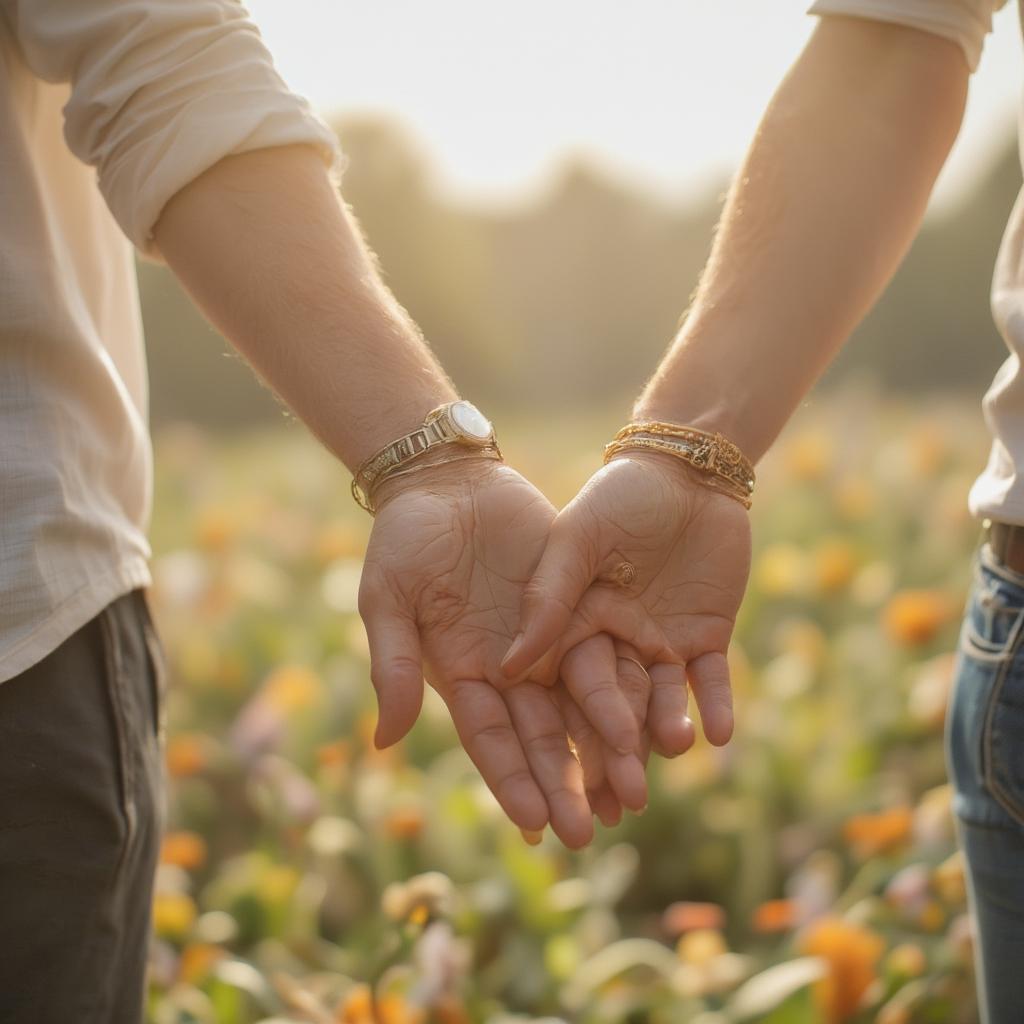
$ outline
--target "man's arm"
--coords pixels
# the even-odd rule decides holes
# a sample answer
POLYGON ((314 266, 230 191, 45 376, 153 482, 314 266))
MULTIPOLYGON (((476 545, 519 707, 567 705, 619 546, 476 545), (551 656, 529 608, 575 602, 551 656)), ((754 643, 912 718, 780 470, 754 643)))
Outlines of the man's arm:
POLYGON ((723 433, 755 461, 766 451, 795 407, 888 283, 920 225, 932 187, 958 132, 964 108, 969 71, 961 48, 939 36, 890 24, 843 17, 825 17, 771 102, 728 198, 712 253, 686 323, 635 408, 636 418, 669 420, 723 433))
POLYGON ((456 397, 454 389, 409 317, 386 288, 349 212, 340 201, 318 153, 310 147, 298 146, 256 151, 224 159, 179 192, 165 207, 152 233, 165 260, 205 314, 333 453, 354 470, 364 458, 419 425, 430 410, 456 397))

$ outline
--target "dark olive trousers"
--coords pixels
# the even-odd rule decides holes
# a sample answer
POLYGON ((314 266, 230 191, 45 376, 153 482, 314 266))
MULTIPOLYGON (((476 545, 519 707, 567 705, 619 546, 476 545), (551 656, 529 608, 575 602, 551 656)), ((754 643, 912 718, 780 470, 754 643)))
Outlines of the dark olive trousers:
POLYGON ((0 685, 0 1024, 138 1024, 142 1022, 153 883, 164 816, 161 657, 142 591, 120 598, 35 667, 0 685))

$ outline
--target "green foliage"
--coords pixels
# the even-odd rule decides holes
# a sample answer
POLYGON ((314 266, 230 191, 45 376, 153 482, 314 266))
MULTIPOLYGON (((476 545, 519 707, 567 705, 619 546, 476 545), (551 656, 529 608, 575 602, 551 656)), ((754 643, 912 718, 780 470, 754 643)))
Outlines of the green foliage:
MULTIPOLYGON (((574 855, 549 838, 530 848, 504 818, 458 747, 444 708, 430 698, 412 735, 396 749, 378 753, 371 743, 374 709, 355 595, 369 521, 349 500, 345 473, 297 429, 216 441, 179 426, 159 436, 155 540, 158 613, 171 658, 169 832, 157 885, 150 1018, 155 1023, 507 1024, 540 1020, 601 1024, 740 1024, 753 1020, 790 1024, 916 1020, 969 1024, 974 1019, 963 887, 943 766, 941 728, 957 628, 977 528, 963 509, 967 487, 986 446, 973 403, 908 409, 851 390, 802 415, 763 468, 754 510, 756 549, 750 591, 732 655, 738 715, 737 737, 721 752, 702 742, 680 759, 653 765, 649 808, 574 855), (829 996, 819 978, 840 979, 845 997, 829 996)), ((608 418, 568 416, 552 426, 525 421, 503 432, 514 461, 556 500, 573 493, 597 462, 608 418)))

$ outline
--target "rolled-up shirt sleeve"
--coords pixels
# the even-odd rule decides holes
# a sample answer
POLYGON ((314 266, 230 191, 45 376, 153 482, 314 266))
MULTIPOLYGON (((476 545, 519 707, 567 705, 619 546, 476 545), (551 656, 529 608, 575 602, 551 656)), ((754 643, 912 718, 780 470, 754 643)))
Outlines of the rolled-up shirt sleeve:
POLYGON ((985 38, 991 30, 993 13, 1004 5, 1007 0, 817 0, 809 10, 812 15, 843 15, 893 23, 936 34, 957 43, 962 49, 970 69, 975 70, 979 63, 985 38))
POLYGON ((238 0, 0 0, 28 66, 45 81, 70 83, 71 93, 65 109, 65 138, 74 155, 96 168, 100 190, 121 228, 140 250, 155 256, 152 229, 166 203, 185 186, 224 157, 253 150, 293 144, 312 144, 337 174, 342 162, 334 132, 282 81, 257 30, 238 0))

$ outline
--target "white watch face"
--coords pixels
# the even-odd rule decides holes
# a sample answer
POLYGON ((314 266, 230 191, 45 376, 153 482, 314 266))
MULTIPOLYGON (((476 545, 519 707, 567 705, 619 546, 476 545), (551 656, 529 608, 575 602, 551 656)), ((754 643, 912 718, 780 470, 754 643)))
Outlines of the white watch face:
POLYGON ((489 440, 493 433, 493 428, 490 422, 473 404, 467 401, 459 401, 450 406, 450 418, 460 432, 473 440, 484 441, 489 440))

